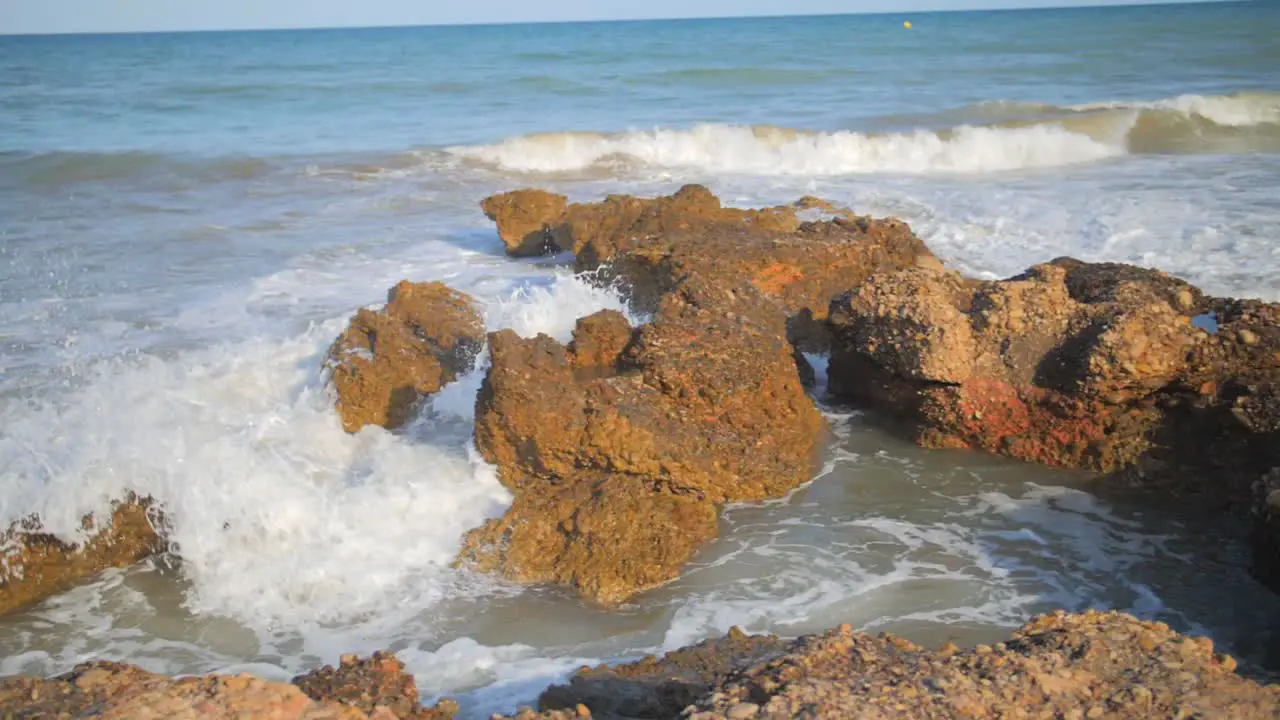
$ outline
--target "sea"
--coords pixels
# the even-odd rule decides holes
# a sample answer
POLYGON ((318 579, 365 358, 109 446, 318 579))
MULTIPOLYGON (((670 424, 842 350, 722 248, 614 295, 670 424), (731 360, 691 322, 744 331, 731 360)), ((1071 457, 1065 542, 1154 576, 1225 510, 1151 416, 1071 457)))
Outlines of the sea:
POLYGON ((493 192, 540 186, 586 202, 613 193, 657 195, 702 182, 734 207, 773 205, 816 194, 865 214, 902 217, 949 264, 976 278, 1002 278, 1061 255, 1163 268, 1214 294, 1280 300, 1280 3, 1226 3, 1050 10, 565 24, 163 34, 0 37, 0 523, 38 514, 50 531, 74 542, 83 516, 130 492, 155 498, 165 513, 174 560, 116 570, 0 622, 0 674, 55 674, 91 658, 121 659, 164 673, 246 672, 282 680, 353 652, 393 649, 416 676, 425 699, 458 697, 467 719, 515 708, 581 665, 641 657, 721 634, 733 626, 792 637, 845 623, 930 644, 995 642, 1034 615, 1056 609, 1116 608, 1210 637, 1260 675, 1280 665, 1280 600, 1249 578, 1245 527, 1160 496, 1110 493, 1086 476, 967 452, 919 450, 816 391, 834 431, 815 479, 784 499, 726 509, 722 537, 699 554, 677 582, 604 610, 554 588, 524 588, 451 566, 465 531, 502 512, 511 500, 470 440, 481 367, 429 401, 409 428, 343 433, 323 369, 324 352, 357 307, 378 305, 397 280, 443 281, 482 302, 488 327, 567 339, 576 318, 603 308, 626 308, 625 297, 573 275, 570 257, 510 260, 478 203, 493 192))

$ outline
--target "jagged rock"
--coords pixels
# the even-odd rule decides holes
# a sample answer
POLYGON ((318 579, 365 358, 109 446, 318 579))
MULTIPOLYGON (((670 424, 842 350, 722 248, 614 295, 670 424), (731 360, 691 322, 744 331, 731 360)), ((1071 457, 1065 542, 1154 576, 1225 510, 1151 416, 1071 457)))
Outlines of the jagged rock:
POLYGON ((933 259, 927 248, 902 221, 870 219, 839 210, 814 198, 804 198, 794 205, 754 210, 724 208, 717 197, 702 186, 690 185, 667 197, 648 199, 611 195, 601 202, 562 206, 561 196, 526 190, 494 196, 483 202, 488 216, 495 220, 504 239, 539 229, 541 241, 575 253, 579 271, 598 271, 602 282, 620 281, 626 288, 636 309, 650 313, 664 295, 690 276, 730 288, 749 283, 780 304, 790 323, 789 340, 807 350, 826 350, 825 320, 831 300, 878 270, 897 269, 933 259), (821 208, 839 216, 828 221, 803 222, 796 212, 821 208))
POLYGON ((293 678, 292 682, 308 697, 318 702, 340 703, 354 708, 372 717, 379 712, 400 720, 450 720, 459 711, 456 702, 446 700, 431 708, 422 708, 414 677, 405 670, 405 665, 390 653, 376 652, 365 660, 354 654, 342 656, 338 668, 327 665, 315 671, 293 678))
POLYGON ((1169 399, 1210 390, 1245 366, 1272 374, 1277 360, 1262 361, 1252 345, 1249 360, 1230 360, 1221 349, 1221 339, 1192 324, 1190 315, 1210 304, 1196 288, 1161 272, 1110 264, 1093 265, 1065 259, 1034 267, 1022 276, 999 282, 978 282, 950 271, 921 268, 879 274, 832 305, 831 323, 837 335, 829 372, 832 392, 871 402, 902 421, 922 444, 938 447, 971 447, 1044 463, 1104 471, 1124 470, 1160 449, 1160 435, 1173 416, 1169 399))
POLYGON ((1280 592, 1280 466, 1273 469, 1255 485, 1252 512, 1253 525, 1252 530, 1253 572, 1258 579, 1273 590, 1280 592))
POLYGON ((396 720, 396 716, 382 709, 370 716, 352 707, 338 703, 313 701, 292 685, 268 681, 247 675, 233 676, 214 675, 176 679, 148 672, 135 666, 110 662, 93 662, 80 665, 69 673, 47 680, 23 677, 13 678, 0 682, 0 705, 6 717, 62 719, 90 717, 117 720, 239 720, 245 718, 268 718, 282 720, 396 720))
POLYGON ((1162 624, 1141 622, 1125 614, 1089 612, 1079 615, 1056 614, 1038 618, 1015 633, 1008 643, 962 651, 952 646, 931 652, 898 637, 857 634, 848 627, 795 641, 786 654, 734 675, 703 697, 688 720, 728 720, 751 717, 760 720, 778 720, 802 717, 818 720, 950 718, 1160 718, 1191 717, 1247 719, 1280 717, 1280 686, 1264 686, 1236 675, 1233 658, 1215 654, 1211 640, 1181 636, 1162 624))
POLYGON ((354 433, 366 425, 379 425, 393 430, 409 420, 418 401, 471 369, 484 341, 484 323, 473 299, 438 282, 418 283, 403 281, 389 291, 387 305, 381 310, 360 309, 330 349, 328 362, 337 396, 337 405, 346 431, 354 433))
POLYGON ((497 569, 517 581, 561 583, 608 605, 672 579, 701 543, 717 535, 716 506, 731 501, 759 500, 780 495, 810 479, 823 420, 802 387, 781 311, 750 285, 733 291, 693 278, 665 297, 653 321, 633 333, 615 312, 583 318, 568 349, 545 335, 523 340, 509 330, 489 335, 491 365, 476 407, 476 442, 484 457, 498 466, 501 481, 518 494, 506 518, 493 521, 471 535, 463 558, 484 569, 497 569))
POLYGON ((686 707, 694 704, 716 685, 725 681, 734 673, 784 652, 791 643, 772 635, 749 636, 735 626, 725 637, 712 639, 656 657, 650 656, 639 661, 615 666, 606 665, 578 670, 568 684, 551 686, 539 697, 539 708, 544 711, 588 709, 592 718, 631 718, 640 719, 677 718, 686 707))
POLYGON ((499 234, 510 256, 536 256, 562 249, 554 236, 552 226, 564 213, 568 205, 566 196, 536 190, 524 189, 493 196, 482 201, 482 209, 486 216, 498 224, 499 234))
POLYGON ((42 531, 37 517, 13 524, 0 538, 0 614, 15 611, 64 590, 108 568, 126 566, 162 550, 163 542, 148 518, 149 502, 131 498, 116 505, 105 527, 100 527, 94 517, 85 517, 83 526, 87 531, 98 530, 85 543, 72 545, 42 531))

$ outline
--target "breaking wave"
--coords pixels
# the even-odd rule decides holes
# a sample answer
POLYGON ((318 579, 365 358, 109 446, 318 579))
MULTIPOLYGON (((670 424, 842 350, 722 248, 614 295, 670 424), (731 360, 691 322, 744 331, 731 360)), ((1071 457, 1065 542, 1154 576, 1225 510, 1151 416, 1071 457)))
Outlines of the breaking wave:
POLYGON ((1280 152, 1280 93, 1253 92, 1218 96, 1187 95, 1160 101, 1056 106, 994 101, 936 116, 914 118, 916 129, 879 132, 838 131, 822 132, 757 125, 700 124, 691 128, 664 128, 616 133, 552 132, 510 138, 494 144, 453 147, 447 151, 457 158, 499 170, 528 173, 559 173, 641 167, 702 170, 723 173, 824 176, 872 173, 976 173, 1065 166, 1129 154, 1280 152), (946 124, 946 119, 961 120, 964 124, 946 124))

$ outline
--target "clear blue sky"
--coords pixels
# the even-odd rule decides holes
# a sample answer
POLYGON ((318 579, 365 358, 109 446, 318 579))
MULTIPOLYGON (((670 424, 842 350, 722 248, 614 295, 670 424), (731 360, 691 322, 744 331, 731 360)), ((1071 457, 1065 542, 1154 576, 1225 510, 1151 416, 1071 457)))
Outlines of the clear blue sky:
POLYGON ((70 32, 121 32, 136 31, 489 23, 642 18, 667 18, 879 12, 916 12, 932 10, 1127 4, 1117 0, 853 0, 642 0, 638 3, 612 0, 0 0, 0 34, 70 32))

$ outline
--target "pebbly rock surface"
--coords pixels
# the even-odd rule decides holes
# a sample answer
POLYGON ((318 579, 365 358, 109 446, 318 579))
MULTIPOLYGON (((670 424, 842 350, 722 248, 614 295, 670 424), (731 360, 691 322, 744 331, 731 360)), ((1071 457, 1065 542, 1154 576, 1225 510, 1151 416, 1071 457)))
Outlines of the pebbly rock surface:
MULTIPOLYGON (((130 499, 116 506, 106 526, 102 527, 83 544, 68 544, 41 530, 37 518, 16 523, 0 536, 0 614, 13 612, 73 586, 108 568, 126 566, 162 550, 164 544, 148 517, 149 502, 130 499)), ((96 528, 95 518, 85 517, 85 530, 96 528)))
POLYGON ((429 709, 421 706, 414 679, 391 653, 376 653, 368 659, 345 655, 338 669, 328 666, 296 678, 292 684, 273 682, 247 675, 228 676, 210 675, 177 679, 149 672, 133 665, 103 661, 86 663, 65 674, 49 679, 15 677, 0 681, 0 710, 5 718, 113 718, 121 720, 184 719, 240 720, 264 718, 283 720, 451 720, 459 708, 449 700, 429 709))
POLYGON ((383 310, 360 309, 331 347, 327 363, 337 395, 337 405, 345 430, 353 433, 368 425, 379 425, 393 430, 409 420, 420 398, 436 392, 472 368, 484 341, 485 325, 473 299, 438 282, 418 283, 403 281, 388 291, 388 300, 383 310))
POLYGON ((415 679, 392 653, 377 652, 365 659, 353 654, 343 656, 337 669, 329 665, 292 679, 292 684, 300 688, 306 696, 318 702, 336 702, 356 709, 372 718, 382 716, 404 720, 450 720, 459 710, 455 702, 446 700, 431 708, 422 708, 415 679))
POLYGON ((250 718, 279 720, 395 720, 396 716, 384 711, 369 716, 353 707, 333 702, 315 702, 293 685, 266 681, 252 676, 208 676, 174 679, 125 664, 101 661, 82 664, 67 674, 46 680, 22 677, 0 681, 0 705, 6 717, 48 720, 92 717, 107 720, 239 720, 250 718))
POLYGON ((1063 257, 1001 282, 976 281, 944 269, 920 267, 878 274, 833 303, 830 318, 835 337, 829 373, 831 391, 881 409, 924 446, 977 449, 1042 463, 1112 473, 1115 478, 1144 484, 1168 483, 1237 500, 1245 496, 1254 480, 1280 460, 1276 387, 1280 387, 1280 305, 1209 298, 1186 282, 1154 270, 1110 263, 1090 264, 1063 257))
POLYGON ((543 692, 538 701, 539 708, 544 711, 562 710, 580 714, 579 708, 584 708, 595 718, 623 718, 646 719, 674 718, 732 675, 760 662, 783 654, 791 643, 772 635, 748 635, 735 627, 724 637, 712 639, 667 653, 661 657, 650 656, 639 661, 613 666, 583 667, 564 685, 554 685, 543 692))
POLYGON ((1060 612, 1034 619, 1004 643, 962 650, 953 645, 930 651, 897 636, 856 633, 849 626, 788 642, 730 634, 727 638, 632 664, 581 670, 568 685, 549 688, 539 701, 540 713, 530 708, 497 720, 793 720, 905 720, 970 718, 1108 720, 1198 718, 1244 720, 1280 717, 1280 686, 1260 684, 1237 675, 1235 659, 1214 652, 1212 641, 1180 635, 1163 624, 1142 622, 1122 613, 1090 611, 1073 615, 1060 612))
POLYGON ((516 494, 511 511, 470 534, 462 559, 484 571, 498 571, 517 582, 563 584, 600 603, 613 604, 674 579, 695 551, 718 533, 717 511, 720 504, 777 497, 809 480, 825 423, 803 388, 782 311, 751 284, 734 289, 691 278, 664 297, 652 322, 632 331, 621 315, 607 311, 581 320, 569 347, 543 335, 524 340, 509 330, 489 335, 491 365, 476 405, 476 443, 483 456, 498 467, 500 480, 516 494))
POLYGON ((789 340, 807 350, 826 350, 825 320, 831 300, 879 270, 906 268, 917 262, 936 263, 935 258, 904 222, 863 217, 809 196, 792 205, 754 210, 727 208, 705 187, 689 184, 670 196, 649 199, 615 195, 595 203, 567 204, 565 197, 535 190, 520 190, 490 197, 481 204, 514 255, 548 249, 573 251, 578 271, 596 271, 603 282, 621 282, 637 311, 652 312, 663 296, 690 276, 730 287, 749 284, 780 304, 790 323, 789 340), (830 220, 808 221, 800 219, 803 212, 834 214, 830 220))

